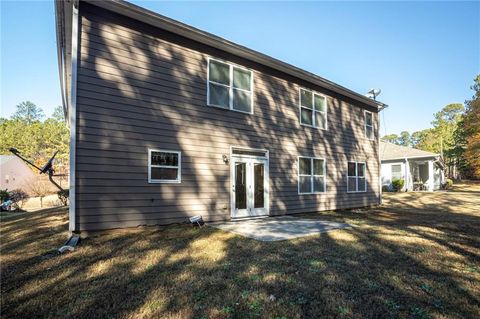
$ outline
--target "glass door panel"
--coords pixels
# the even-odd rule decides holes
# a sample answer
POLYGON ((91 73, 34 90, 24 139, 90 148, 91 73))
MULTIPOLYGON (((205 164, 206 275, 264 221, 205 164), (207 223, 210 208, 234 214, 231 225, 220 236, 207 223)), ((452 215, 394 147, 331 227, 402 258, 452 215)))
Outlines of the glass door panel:
POLYGON ((235 162, 235 184, 234 188, 235 194, 235 209, 247 209, 247 163, 239 162, 235 162))
POLYGON ((253 173, 254 177, 254 192, 253 196, 254 202, 254 208, 262 208, 265 206, 264 203, 265 202, 264 197, 265 193, 264 189, 265 171, 265 167, 263 163, 254 163, 253 173))

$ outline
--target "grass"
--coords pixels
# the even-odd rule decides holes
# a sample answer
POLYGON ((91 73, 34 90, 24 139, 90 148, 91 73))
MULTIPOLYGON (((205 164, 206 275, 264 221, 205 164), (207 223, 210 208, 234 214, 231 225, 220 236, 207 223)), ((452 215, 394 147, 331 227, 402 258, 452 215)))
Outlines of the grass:
POLYGON ((110 232, 84 240, 74 252, 56 256, 55 249, 63 244, 67 235, 67 210, 53 209, 1 217, 1 316, 7 318, 52 317, 93 318, 407 318, 480 318, 480 185, 459 185, 450 192, 385 194, 384 207, 349 211, 307 214, 303 217, 325 219, 350 223, 355 227, 283 242, 259 242, 208 227, 200 229, 187 226, 150 227, 110 232))

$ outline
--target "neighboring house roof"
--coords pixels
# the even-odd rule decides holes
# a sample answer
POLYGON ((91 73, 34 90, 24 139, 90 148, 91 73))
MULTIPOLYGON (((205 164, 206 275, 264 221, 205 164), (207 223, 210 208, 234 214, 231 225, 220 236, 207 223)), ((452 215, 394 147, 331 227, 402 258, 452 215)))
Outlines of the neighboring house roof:
POLYGON ((0 166, 15 158, 17 157, 13 155, 0 155, 0 166))
MULTIPOLYGON (((266 66, 319 86, 380 110, 386 107, 386 104, 374 100, 314 74, 261 53, 209 33, 127 2, 120 0, 99 1, 95 0, 81 0, 91 4, 156 27, 221 50, 246 59, 266 66)), ((70 1, 56 0, 57 45, 60 75, 65 111, 69 109, 71 78, 72 74, 71 70, 72 24, 73 6, 78 6, 78 0, 70 1), (63 81, 65 75, 65 84, 63 81)))
POLYGON ((434 153, 421 150, 410 147, 401 146, 387 142, 380 141, 379 148, 380 156, 381 160, 389 160, 411 158, 429 158, 427 157, 435 158, 439 157, 439 154, 434 153))
POLYGON ((13 155, 0 155, 0 189, 7 189, 11 190, 26 187, 30 180, 36 176, 31 169, 21 160, 17 157, 13 155))

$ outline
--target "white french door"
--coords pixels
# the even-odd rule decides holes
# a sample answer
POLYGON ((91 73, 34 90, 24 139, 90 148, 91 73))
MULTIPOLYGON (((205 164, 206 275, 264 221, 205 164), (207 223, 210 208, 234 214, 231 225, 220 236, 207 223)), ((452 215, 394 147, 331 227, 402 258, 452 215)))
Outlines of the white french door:
POLYGON ((268 215, 268 159, 264 158, 252 158, 241 156, 232 156, 231 167, 232 193, 231 200, 232 198, 231 218, 264 216, 268 215))

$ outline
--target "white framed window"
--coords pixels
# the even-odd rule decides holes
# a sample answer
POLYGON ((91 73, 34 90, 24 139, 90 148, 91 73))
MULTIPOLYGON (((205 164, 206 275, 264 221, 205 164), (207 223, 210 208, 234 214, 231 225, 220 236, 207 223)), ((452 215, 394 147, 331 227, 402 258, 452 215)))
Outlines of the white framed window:
POLYGON ((326 192, 326 163, 325 159, 321 158, 298 156, 298 194, 308 194, 321 193, 326 192))
POLYGON ((397 165, 391 165, 391 172, 392 180, 398 179, 397 180, 403 179, 402 178, 401 165, 399 164, 395 164, 397 165))
POLYGON ((300 106, 300 124, 303 125, 323 129, 327 129, 327 98, 323 95, 307 89, 300 88, 299 96, 300 103, 299 108, 300 106))
POLYGON ((349 161, 347 167, 347 192, 366 192, 366 162, 359 162, 349 161))
POLYGON ((148 149, 148 183, 181 183, 181 152, 168 150, 148 149))
POLYGON ((251 114, 253 114, 253 75, 252 71, 242 67, 221 61, 209 58, 208 60, 207 83, 207 105, 231 110, 251 114))
POLYGON ((365 137, 368 139, 373 140, 374 138, 374 131, 373 120, 373 116, 372 112, 366 111, 364 112, 365 118, 365 137))

